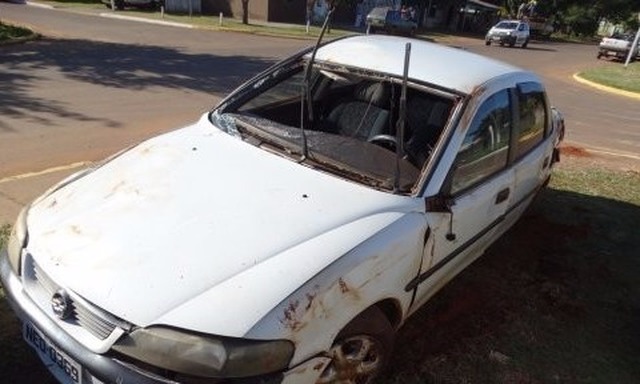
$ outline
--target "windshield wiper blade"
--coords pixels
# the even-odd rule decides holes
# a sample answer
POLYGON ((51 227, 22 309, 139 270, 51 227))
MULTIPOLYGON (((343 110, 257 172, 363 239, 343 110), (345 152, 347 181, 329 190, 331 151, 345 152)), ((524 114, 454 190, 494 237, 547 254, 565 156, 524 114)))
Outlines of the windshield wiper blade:
POLYGON ((313 108, 311 96, 310 78, 315 57, 325 33, 328 27, 330 18, 334 10, 333 6, 328 12, 325 18, 323 26, 313 50, 310 58, 306 65, 303 80, 302 90, 303 92, 301 99, 301 122, 302 156, 300 162, 304 161, 308 156, 308 148, 304 120, 305 116, 304 111, 306 99, 307 113, 308 123, 313 127, 313 108))
POLYGON ((396 166, 394 182, 394 192, 398 192, 400 189, 400 180, 401 176, 400 165, 400 161, 404 154, 404 136, 406 116, 406 99, 408 78, 408 74, 410 59, 411 47, 411 43, 406 43, 405 48, 404 68, 403 75, 401 93, 399 104, 399 114, 396 126, 396 166))

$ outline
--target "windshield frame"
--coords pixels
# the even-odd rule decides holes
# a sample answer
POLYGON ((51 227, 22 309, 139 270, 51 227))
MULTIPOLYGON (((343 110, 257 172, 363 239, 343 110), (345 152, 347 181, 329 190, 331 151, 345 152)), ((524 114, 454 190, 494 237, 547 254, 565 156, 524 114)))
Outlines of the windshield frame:
MULTIPOLYGON (((268 69, 244 84, 218 105, 210 114, 210 120, 215 123, 214 114, 231 116, 236 122, 236 126, 244 140, 263 149, 308 166, 319 169, 378 190, 393 193, 392 177, 382 178, 364 168, 355 168, 325 153, 316 151, 309 161, 295 157, 301 153, 300 140, 275 140, 269 132, 258 134, 250 128, 260 117, 239 110, 248 102, 294 74, 303 71, 308 58, 308 49, 268 69), (253 121, 248 122, 240 116, 236 115, 239 111, 253 121), (249 140, 248 135, 261 137, 256 140, 249 140)), ((403 80, 399 77, 363 68, 348 67, 334 62, 320 62, 314 63, 314 72, 311 83, 314 87, 319 73, 325 71, 341 75, 376 81, 384 81, 399 87, 403 80)), ((406 164, 402 165, 402 188, 395 192, 402 195, 415 195, 423 189, 422 185, 428 173, 426 162, 421 168, 414 166, 412 171, 406 164), (413 176, 411 183, 406 183, 405 173, 413 176)), ((450 113, 460 111, 456 106, 463 97, 457 92, 409 78, 408 85, 411 89, 444 99, 451 103, 450 113)), ((311 141, 317 140, 316 133, 311 133, 311 141)), ((277 122, 270 122, 269 126, 278 126, 277 122)), ((289 124, 291 128, 299 130, 300 127, 289 124)), ((433 161, 429 161, 429 168, 433 167, 433 161)), ((375 149, 370 149, 372 153, 379 152, 375 149)), ((379 155, 370 155, 377 158, 383 157, 379 155)), ((315 146, 313 142, 311 148, 312 153, 315 146)), ((402 158, 399 163, 404 163, 402 158)), ((448 120, 445 126, 449 126, 448 120)))

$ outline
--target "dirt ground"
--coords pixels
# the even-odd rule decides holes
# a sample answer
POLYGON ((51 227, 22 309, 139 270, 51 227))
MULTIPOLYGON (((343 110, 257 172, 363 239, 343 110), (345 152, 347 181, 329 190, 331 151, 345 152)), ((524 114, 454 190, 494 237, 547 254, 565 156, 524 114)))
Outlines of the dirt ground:
POLYGON ((613 170, 618 170, 640 172, 640 156, 636 158, 625 156, 610 154, 587 149, 569 144, 563 144, 561 147, 561 161, 556 165, 560 168, 566 168, 570 169, 590 167, 591 168, 605 168, 613 170))

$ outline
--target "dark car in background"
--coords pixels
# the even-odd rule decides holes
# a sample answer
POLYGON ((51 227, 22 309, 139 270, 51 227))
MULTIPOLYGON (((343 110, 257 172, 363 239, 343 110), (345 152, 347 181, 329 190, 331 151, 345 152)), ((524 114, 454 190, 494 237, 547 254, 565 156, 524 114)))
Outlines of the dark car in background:
POLYGON ((370 11, 366 19, 367 33, 375 33, 381 31, 383 31, 389 34, 394 34, 411 36, 415 35, 417 28, 417 24, 411 17, 410 12, 403 12, 399 10, 395 10, 390 7, 376 7, 370 11))

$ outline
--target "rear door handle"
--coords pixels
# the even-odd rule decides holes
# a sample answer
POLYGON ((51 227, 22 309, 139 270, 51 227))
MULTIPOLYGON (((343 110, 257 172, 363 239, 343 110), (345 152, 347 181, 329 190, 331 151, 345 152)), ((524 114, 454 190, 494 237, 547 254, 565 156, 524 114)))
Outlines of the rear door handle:
POLYGON ((495 200, 495 204, 499 204, 507 200, 510 194, 510 190, 511 189, 507 188, 505 189, 504 189, 499 192, 498 193, 495 200))

